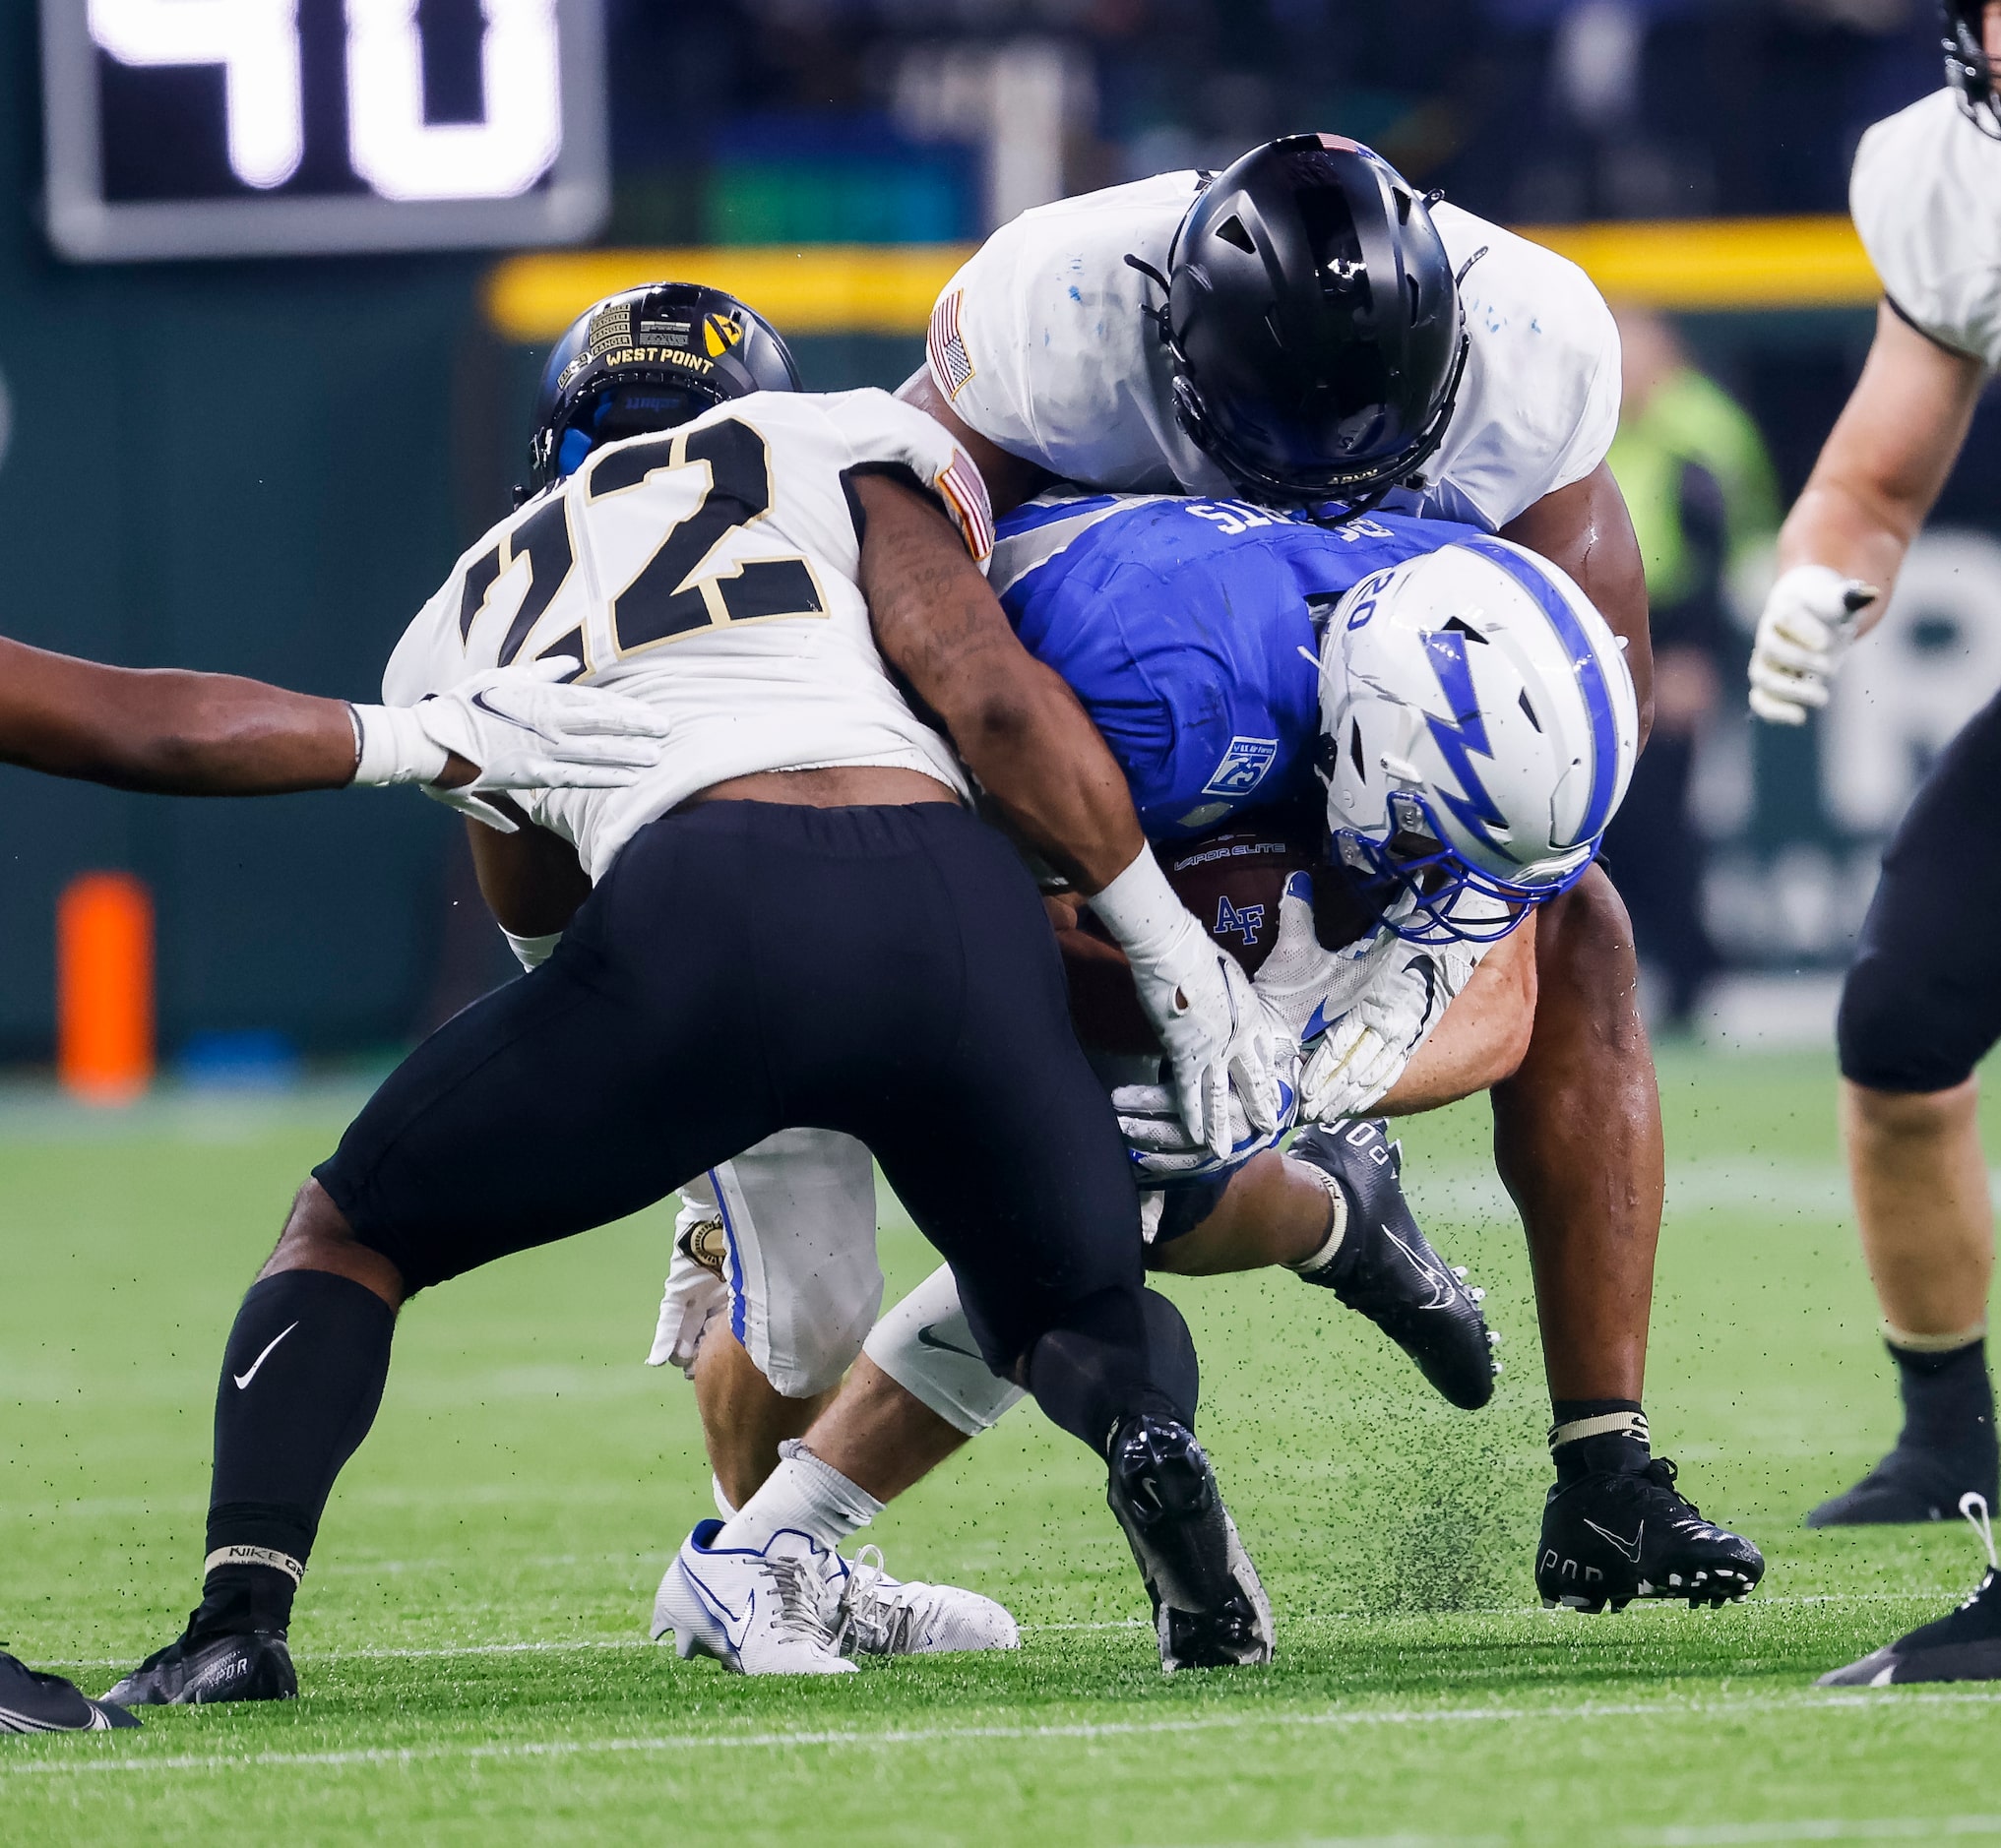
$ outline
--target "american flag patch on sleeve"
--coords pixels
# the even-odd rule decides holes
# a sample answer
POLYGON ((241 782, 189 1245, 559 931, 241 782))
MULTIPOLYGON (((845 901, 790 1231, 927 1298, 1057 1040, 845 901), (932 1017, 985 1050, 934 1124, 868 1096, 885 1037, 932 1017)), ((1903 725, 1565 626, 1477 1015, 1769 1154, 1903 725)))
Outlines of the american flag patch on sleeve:
POLYGON ((936 487, 946 504, 974 561, 984 566, 991 553, 994 541, 993 517, 983 479, 969 458, 962 451, 955 449, 951 464, 936 477, 936 487))
POLYGON ((931 317, 927 339, 927 352, 931 368, 948 400, 953 400, 973 375, 973 368, 963 338, 960 326, 962 291, 953 290, 938 301, 931 317))

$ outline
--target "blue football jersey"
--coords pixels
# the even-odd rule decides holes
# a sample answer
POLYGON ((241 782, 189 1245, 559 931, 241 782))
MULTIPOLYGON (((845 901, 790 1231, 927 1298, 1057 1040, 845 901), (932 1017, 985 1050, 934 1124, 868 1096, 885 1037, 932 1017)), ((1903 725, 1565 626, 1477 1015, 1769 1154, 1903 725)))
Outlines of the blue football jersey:
POLYGON ((1239 810, 1319 795, 1312 769, 1319 722, 1318 636, 1335 601, 1368 575, 1477 532, 1458 524, 1383 514, 1327 528, 1235 501, 1099 495, 1033 501, 1001 522, 989 577, 1023 644, 1075 689, 1125 772, 1148 836, 1166 840, 1211 832, 1239 810))

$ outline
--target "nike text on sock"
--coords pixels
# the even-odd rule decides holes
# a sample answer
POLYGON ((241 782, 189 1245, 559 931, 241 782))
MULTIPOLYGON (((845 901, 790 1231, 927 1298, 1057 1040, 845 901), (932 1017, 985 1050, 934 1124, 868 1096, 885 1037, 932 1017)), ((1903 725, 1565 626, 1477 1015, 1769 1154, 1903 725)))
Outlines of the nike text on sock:
POLYGON ((305 1569, 303 1564, 289 1555, 274 1549, 248 1545, 235 1544, 219 1547, 210 1552, 203 1564, 204 1578, 222 1568, 260 1567, 282 1572, 295 1587, 301 1582, 305 1569))
POLYGON ((1293 1165, 1304 1169, 1323 1185, 1330 1201, 1330 1219, 1328 1233, 1321 1245, 1310 1256, 1285 1265, 1303 1276, 1318 1272, 1333 1261, 1343 1244, 1348 1213, 1346 1198, 1336 1178, 1320 1168, 1301 1162, 1293 1165))
POLYGON ((807 1449, 801 1440, 787 1440, 780 1446, 781 1461, 775 1472, 725 1523, 713 1546, 760 1551, 778 1531, 789 1529, 805 1532, 831 1550, 881 1512, 884 1505, 807 1449))

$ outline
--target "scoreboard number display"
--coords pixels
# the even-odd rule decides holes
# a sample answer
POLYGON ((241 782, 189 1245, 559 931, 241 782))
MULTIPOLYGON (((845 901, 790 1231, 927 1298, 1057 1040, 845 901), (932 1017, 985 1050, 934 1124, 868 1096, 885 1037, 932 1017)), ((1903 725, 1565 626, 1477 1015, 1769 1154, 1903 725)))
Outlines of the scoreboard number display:
POLYGON ((601 0, 41 0, 49 235, 60 254, 79 261, 320 253, 549 243, 586 239, 601 225, 608 204, 601 0))

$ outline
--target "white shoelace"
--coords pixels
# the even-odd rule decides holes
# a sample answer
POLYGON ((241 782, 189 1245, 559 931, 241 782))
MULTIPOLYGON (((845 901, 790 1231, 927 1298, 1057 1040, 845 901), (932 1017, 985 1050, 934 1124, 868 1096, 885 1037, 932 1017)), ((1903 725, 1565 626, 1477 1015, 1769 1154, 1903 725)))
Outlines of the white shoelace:
POLYGON ((849 1565, 832 1639, 837 1649, 852 1634, 857 1651, 874 1654, 899 1653, 916 1615, 912 1607, 893 1604, 880 1595, 880 1585, 889 1578, 880 1548, 871 1543, 862 1547, 849 1565))

